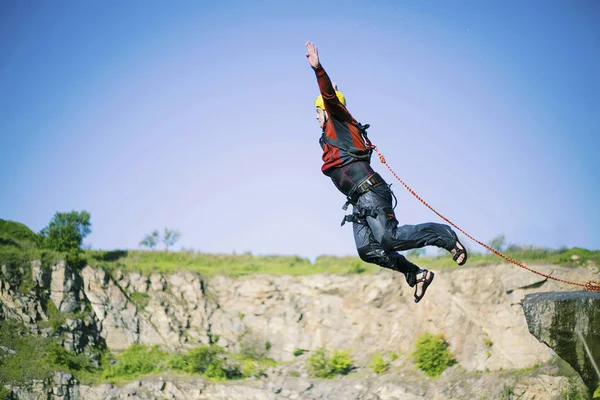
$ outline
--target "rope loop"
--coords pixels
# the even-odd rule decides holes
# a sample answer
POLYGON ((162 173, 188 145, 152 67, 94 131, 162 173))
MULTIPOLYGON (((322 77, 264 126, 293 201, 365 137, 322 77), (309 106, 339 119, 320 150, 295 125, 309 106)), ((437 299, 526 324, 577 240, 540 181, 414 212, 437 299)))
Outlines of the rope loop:
POLYGON ((370 147, 377 152, 381 162, 387 167, 395 178, 412 194, 422 203, 428 208, 445 221, 467 237, 496 255, 517 266, 544 277, 550 279, 567 284, 583 287, 587 291, 600 291, 600 282, 590 280, 586 283, 579 283, 565 280, 548 275, 532 269, 521 263, 516 261, 500 252, 488 245, 476 239, 460 228, 455 224, 432 207, 426 202, 412 189, 394 172, 376 146, 372 145, 370 147))

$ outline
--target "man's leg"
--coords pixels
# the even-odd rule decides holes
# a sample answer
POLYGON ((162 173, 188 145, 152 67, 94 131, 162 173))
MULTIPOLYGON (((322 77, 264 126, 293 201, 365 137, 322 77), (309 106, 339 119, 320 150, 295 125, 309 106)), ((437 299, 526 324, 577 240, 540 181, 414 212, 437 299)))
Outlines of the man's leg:
POLYGON ((454 231, 447 225, 432 222, 415 225, 407 225, 399 226, 392 207, 391 191, 387 185, 381 185, 364 194, 359 198, 358 207, 363 210, 371 210, 376 216, 367 216, 366 220, 376 240, 387 251, 397 250, 402 251, 431 245, 451 251, 456 247, 457 237, 454 231))
POLYGON ((404 274, 407 282, 412 287, 415 285, 417 276, 422 270, 416 265, 407 260, 404 256, 394 251, 388 251, 384 250, 380 243, 377 242, 370 228, 365 219, 361 219, 361 223, 354 222, 353 227, 355 242, 359 256, 363 261, 376 264, 380 266, 400 272, 404 274))

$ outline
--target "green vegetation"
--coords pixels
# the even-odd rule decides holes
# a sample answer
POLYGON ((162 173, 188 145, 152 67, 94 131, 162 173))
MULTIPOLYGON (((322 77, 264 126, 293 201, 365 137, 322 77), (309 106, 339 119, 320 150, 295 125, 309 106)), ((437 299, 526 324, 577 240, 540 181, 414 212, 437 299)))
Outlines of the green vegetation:
POLYGON ((4 321, 0 327, 0 343, 16 352, 13 354, 0 350, 0 382, 14 384, 23 384, 35 379, 45 379, 52 376, 53 371, 63 371, 71 373, 76 379, 85 384, 107 381, 113 383, 131 380, 145 375, 169 371, 200 375, 214 380, 235 379, 264 375, 265 369, 278 365, 273 359, 250 356, 243 354, 231 354, 216 346, 200 346, 183 353, 168 353, 157 346, 133 345, 121 353, 112 354, 107 350, 94 350, 92 355, 69 352, 53 338, 44 338, 40 336, 31 335, 25 327, 4 321))
POLYGON ((149 297, 148 293, 140 292, 131 292, 129 296, 131 300, 136 306, 140 310, 145 308, 147 305, 149 301, 149 297))
POLYGON ((159 242, 162 242, 164 246, 166 251, 171 247, 178 241, 181 236, 180 232, 176 230, 171 230, 167 228, 164 228, 164 232, 162 236, 160 236, 159 231, 155 230, 149 234, 147 234, 144 238, 139 244, 140 247, 145 247, 151 250, 155 249, 159 242))
POLYGON ((501 399, 504 400, 510 400, 513 398, 514 394, 514 390, 512 385, 503 384, 503 390, 501 399))
POLYGON ((293 351, 293 355, 296 357, 303 355, 303 354, 308 351, 307 350, 301 349, 296 349, 293 351))
POLYGON ((161 350, 156 346, 151 347, 138 344, 134 344, 124 351, 114 357, 114 363, 106 368, 102 374, 102 378, 112 382, 133 379, 141 376, 166 370, 168 353, 161 350))
POLYGON ((140 241, 139 246, 141 247, 145 247, 151 250, 155 249, 160 240, 159 235, 159 231, 155 230, 149 234, 146 235, 142 241, 140 241))
POLYGON ((252 274, 290 275, 295 276, 308 275, 321 273, 340 274, 370 273, 379 270, 378 266, 365 263, 357 257, 340 257, 328 256, 318 257, 314 264, 307 259, 294 256, 254 256, 250 254, 208 254, 188 252, 166 252, 134 250, 123 251, 119 253, 94 250, 86 250, 85 255, 90 264, 104 268, 109 271, 122 270, 147 274, 154 272, 162 272, 167 273, 185 270, 197 272, 209 277, 220 275, 238 276, 252 274))
POLYGON ((488 245, 494 249, 500 252, 502 252, 504 249, 506 245, 506 239, 504 234, 502 234, 492 239, 488 245))
POLYGON ((57 212, 47 226, 41 230, 39 235, 41 247, 47 248, 61 252, 68 252, 72 250, 81 248, 83 240, 91 231, 90 213, 86 211, 77 212, 76 210, 68 213, 57 212))
MULTIPOLYGON (((33 379, 44 379, 52 375, 54 371, 61 370, 71 372, 79 381, 86 382, 95 376, 96 381, 99 377, 98 372, 100 368, 95 366, 90 357, 84 354, 76 354, 66 350, 56 342, 56 338, 46 338, 39 336, 30 335, 28 331, 24 326, 3 321, 0 327, 0 343, 5 346, 15 351, 15 354, 10 354, 4 358, 0 359, 0 382, 19 384, 26 383, 33 379)), ((104 352, 98 350, 96 354, 100 358, 104 352)))
MULTIPOLYGON (((218 275, 238 276, 252 274, 286 275, 297 276, 322 273, 331 274, 354 274, 371 273, 381 270, 378 266, 364 262, 358 257, 319 256, 312 264, 308 259, 295 256, 254 256, 250 253, 240 254, 206 254, 187 251, 174 252, 135 250, 116 250, 110 251, 86 250, 81 253, 81 241, 90 231, 90 215, 85 211, 84 212, 56 213, 47 227, 38 235, 22 224, 16 222, 0 220, 0 262, 10 267, 28 266, 31 260, 41 259, 43 266, 48 266, 62 259, 77 263, 85 261, 91 265, 113 271, 119 269, 147 274, 154 272, 168 273, 183 270, 188 270, 200 273, 207 277, 218 275)), ((579 266, 591 262, 600 265, 600 250, 591 251, 579 248, 550 249, 510 244, 505 249, 505 256, 527 263, 538 262, 570 266, 579 266)), ((422 252, 409 252, 408 256, 417 257, 420 267, 431 269, 456 268, 456 263, 446 254, 434 257, 425 257, 422 252)), ((179 232, 166 230, 162 238, 158 230, 147 236, 148 242, 144 245, 153 249, 161 240, 168 249, 179 236, 179 232)), ((468 264, 482 266, 506 262, 496 255, 489 253, 484 254, 471 252, 468 264)), ((503 249, 505 240, 502 235, 492 240, 492 245, 503 249)), ((30 279, 21 287, 25 292, 34 286, 30 279)))
POLYGON ((40 260, 42 268, 49 268, 49 266, 66 257, 62 254, 53 250, 41 249, 39 247, 40 237, 24 225, 17 222, 9 221, 0 219, 0 265, 4 265, 7 267, 0 274, 1 279, 10 283, 12 287, 16 287, 22 293, 27 293, 32 290, 35 286, 32 275, 31 264, 32 260, 40 260))
POLYGON ((599 381, 597 389, 595 390, 593 394, 593 398, 600 398, 600 383, 599 381))
MULTIPOLYGON (((207 277, 218 275, 240 276, 251 274, 285 275, 298 276, 323 273, 330 274, 360 274, 377 272, 381 267, 363 262, 357 257, 319 256, 313 264, 307 259, 296 256, 254 256, 250 253, 242 254, 206 254, 187 251, 175 252, 166 252, 135 250, 104 252, 96 250, 86 250, 85 256, 91 265, 99 266, 111 271, 119 269, 146 274, 157 272, 169 273, 184 270, 196 271, 207 277)), ((525 264, 535 262, 562 265, 574 267, 584 265, 590 260, 600 266, 600 250, 592 251, 578 248, 555 250, 530 247, 519 247, 512 245, 507 248, 505 255, 525 264)), ((457 267, 455 262, 447 255, 433 257, 419 257, 418 263, 422 268, 435 269, 449 269, 457 267)), ((481 266, 494 265, 505 261, 494 254, 470 253, 469 264, 481 266)))
POLYGON ((31 261, 40 260, 42 268, 47 268, 60 260, 67 260, 74 266, 80 265, 81 257, 81 247, 83 238, 91 232, 90 214, 85 211, 79 212, 73 211, 69 213, 56 213, 51 221, 38 235, 21 223, 0 219, 0 265, 6 265, 7 276, 2 277, 13 286, 18 287, 20 292, 27 293, 35 287, 31 273, 31 261), (12 273, 20 268, 20 274, 12 273))
POLYGON ((273 359, 259 358, 242 354, 227 353, 221 348, 213 345, 196 347, 185 353, 172 354, 164 351, 156 346, 147 346, 135 344, 122 353, 114 356, 113 364, 103 371, 102 378, 111 382, 117 382, 135 379, 144 375, 168 371, 173 371, 199 375, 216 380, 224 380, 239 379, 264 374, 264 370, 277 364, 273 359))
POLYGON ((315 376, 321 378, 332 378, 337 375, 340 374, 344 375, 350 372, 352 365, 352 359, 347 350, 338 351, 334 350, 332 355, 330 358, 327 351, 323 348, 317 350, 308 358, 307 362, 309 371, 315 376))
POLYGON ((418 337, 415 345, 415 349, 412 355, 417 367, 423 371, 427 376, 434 377, 440 376, 446 368, 456 363, 448 348, 448 344, 442 334, 435 335, 425 332, 418 337))
POLYGON ((575 380, 570 379, 570 384, 568 388, 562 392, 561 397, 564 400, 585 400, 589 399, 589 395, 584 388, 582 388, 577 384, 575 380))
POLYGON ((77 212, 76 210, 66 213, 57 212, 47 226, 40 231, 39 236, 40 247, 66 254, 67 260, 75 266, 81 262, 81 249, 83 240, 91 231, 90 213, 86 211, 77 212))
POLYGON ((265 375, 265 370, 271 367, 275 367, 278 363, 272 359, 262 356, 258 356, 250 354, 240 353, 229 354, 229 358, 240 365, 241 371, 243 377, 259 377, 265 375))
POLYGON ((372 368, 375 373, 380 374, 386 371, 389 365, 385 360, 383 356, 378 352, 374 353, 369 363, 369 367, 372 368))
POLYGON ((11 393, 11 391, 2 386, 0 386, 0 400, 6 400, 10 399, 11 393))
POLYGON ((66 321, 67 315, 59 311, 55 305, 52 300, 48 300, 46 308, 47 316, 48 314, 48 319, 47 324, 54 330, 52 331, 57 331, 66 321))

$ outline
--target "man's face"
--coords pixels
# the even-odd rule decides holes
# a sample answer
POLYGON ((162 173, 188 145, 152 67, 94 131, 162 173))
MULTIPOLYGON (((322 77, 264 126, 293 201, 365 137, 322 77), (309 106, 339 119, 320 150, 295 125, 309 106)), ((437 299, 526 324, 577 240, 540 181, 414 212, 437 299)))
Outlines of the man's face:
POLYGON ((317 115, 316 118, 319 122, 321 128, 323 128, 325 123, 325 111, 318 107, 316 107, 316 111, 317 115))

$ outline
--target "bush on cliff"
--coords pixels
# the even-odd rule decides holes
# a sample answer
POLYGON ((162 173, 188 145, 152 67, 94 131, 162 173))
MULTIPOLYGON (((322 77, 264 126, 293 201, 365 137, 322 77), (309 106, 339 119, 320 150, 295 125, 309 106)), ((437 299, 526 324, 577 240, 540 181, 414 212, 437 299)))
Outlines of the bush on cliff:
POLYGON ((326 349, 322 348, 315 351, 307 360, 309 371, 315 376, 321 378, 332 378, 339 374, 348 374, 352 368, 352 359, 348 351, 346 350, 339 351, 335 350, 330 358, 326 349))
POLYGON ((417 367, 423 371, 427 376, 436 377, 442 374, 446 368, 457 363, 448 348, 448 344, 442 334, 434 335, 426 331, 418 337, 415 345, 415 349, 412 355, 417 367))

